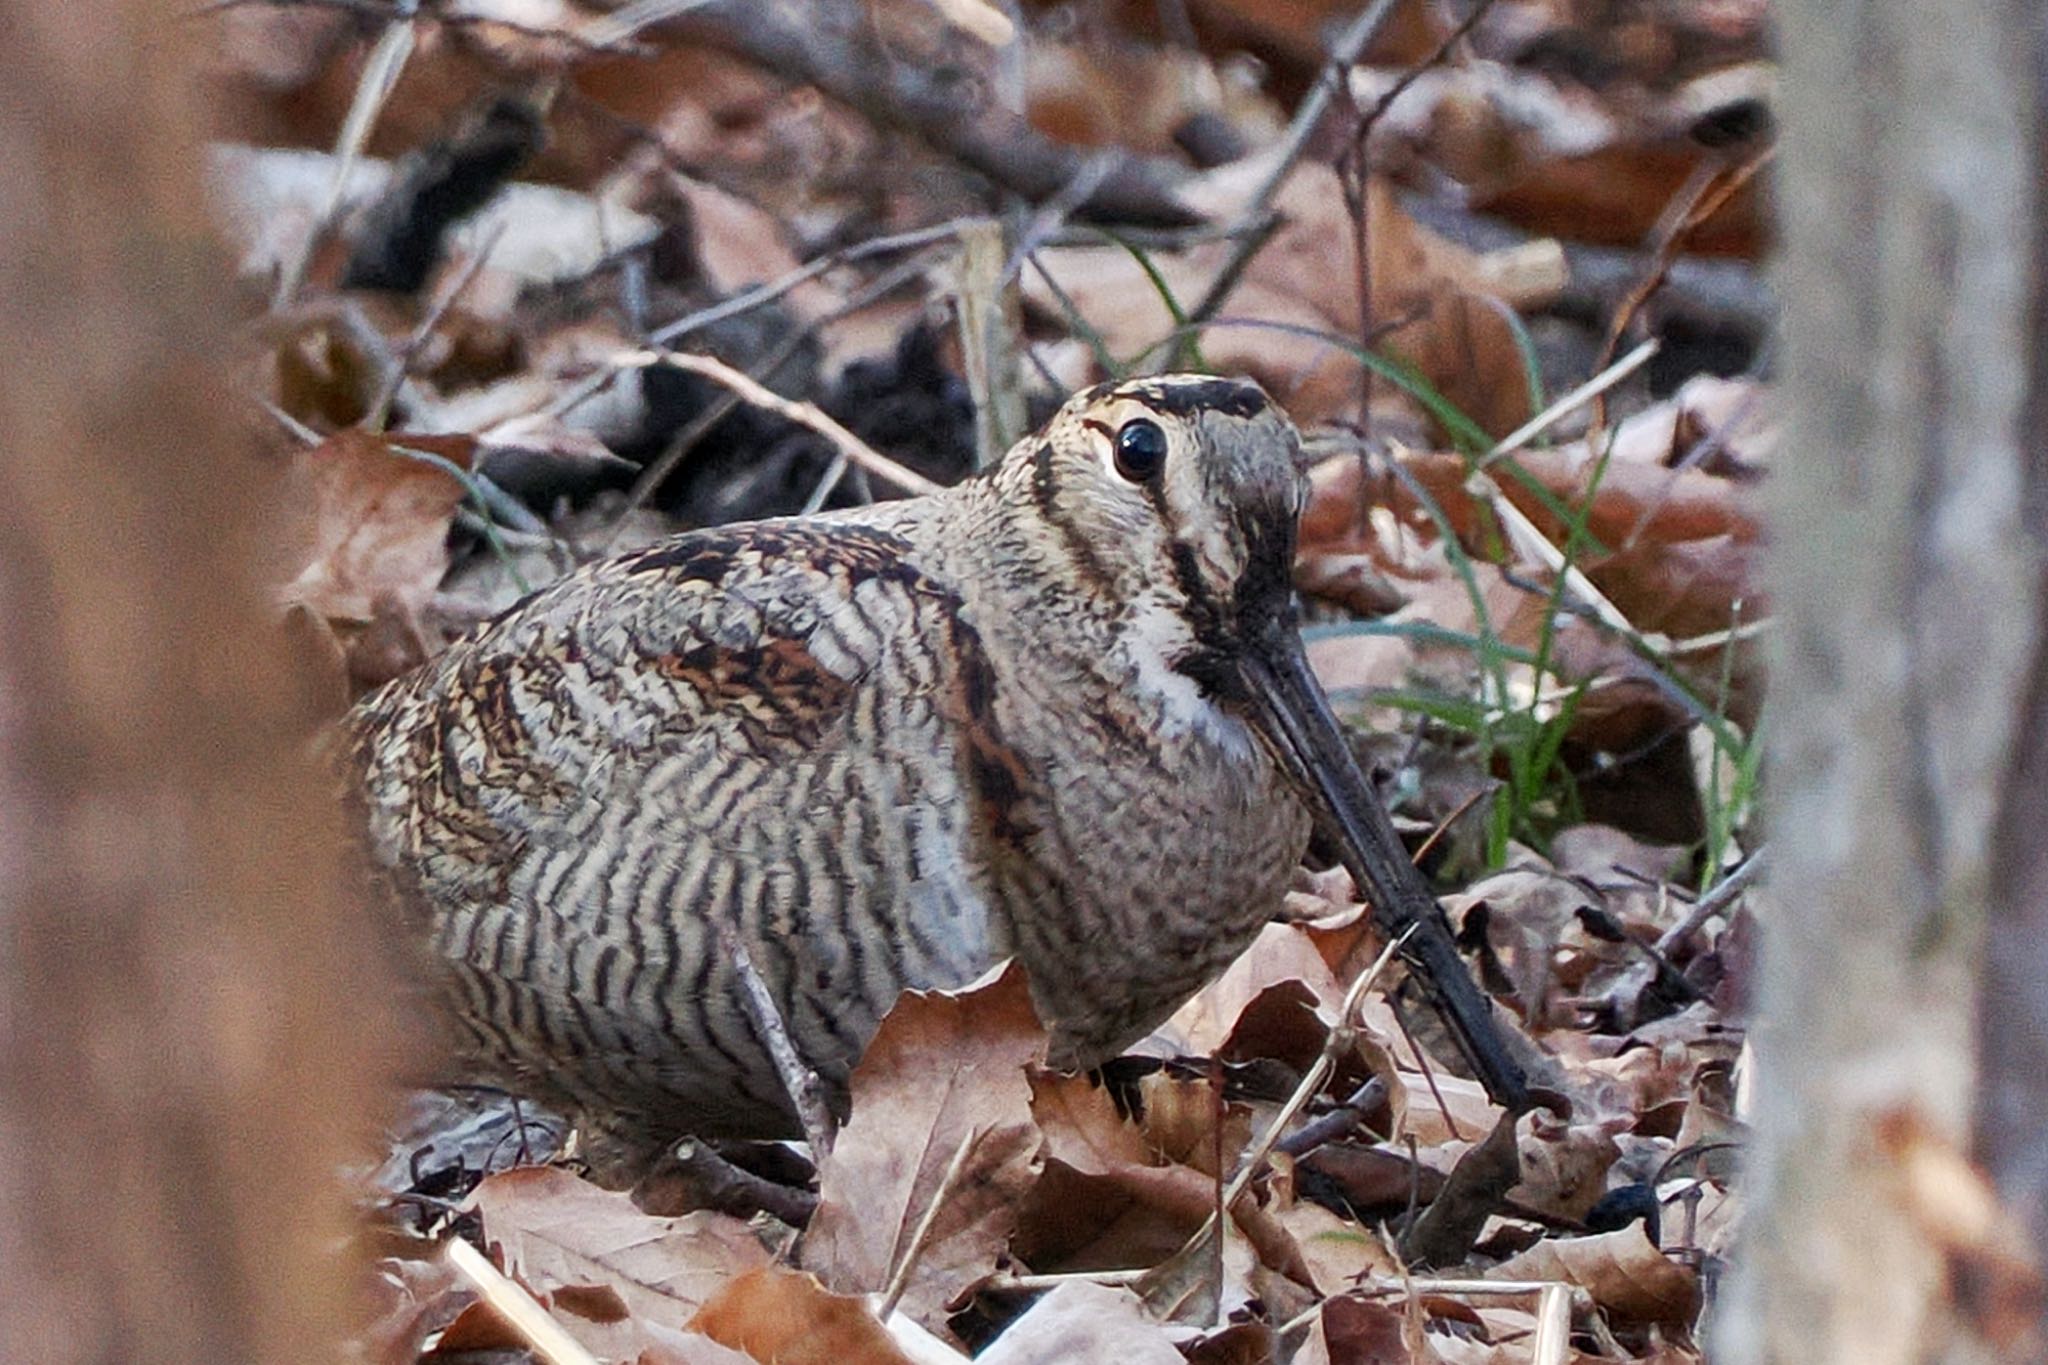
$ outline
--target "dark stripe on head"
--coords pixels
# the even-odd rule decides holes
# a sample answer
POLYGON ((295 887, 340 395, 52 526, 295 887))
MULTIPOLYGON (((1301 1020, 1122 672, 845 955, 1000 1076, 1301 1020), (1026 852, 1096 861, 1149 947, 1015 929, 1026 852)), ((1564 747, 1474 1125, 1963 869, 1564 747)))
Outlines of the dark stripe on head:
POLYGON ((1057 500, 1057 482, 1054 450, 1050 443, 1042 443, 1034 453, 1031 489, 1033 500, 1041 518, 1057 535, 1080 576, 1094 589, 1106 593, 1114 592, 1115 582, 1087 538, 1068 521, 1057 500))
POLYGON ((1244 692, 1241 674, 1232 661, 1240 645, 1233 638, 1221 604, 1207 592, 1194 549, 1177 538, 1169 543, 1174 578, 1183 596, 1197 647, 1193 652, 1174 662, 1175 669, 1192 680, 1206 697, 1222 700, 1241 700, 1244 692))
POLYGON ((1195 548, 1177 536, 1163 487, 1148 483, 1141 487, 1167 534, 1171 568, 1176 586, 1185 602, 1190 624, 1197 639, 1207 647, 1221 644, 1228 623, 1224 619, 1223 606, 1210 591, 1203 577, 1195 548))
POLYGON ((1204 411, 1213 411, 1240 418, 1252 418, 1269 407, 1267 396, 1255 385, 1243 381, 1219 378, 1173 384, 1141 383, 1124 390, 1123 395, 1140 401, 1162 412, 1179 417, 1188 417, 1204 411))

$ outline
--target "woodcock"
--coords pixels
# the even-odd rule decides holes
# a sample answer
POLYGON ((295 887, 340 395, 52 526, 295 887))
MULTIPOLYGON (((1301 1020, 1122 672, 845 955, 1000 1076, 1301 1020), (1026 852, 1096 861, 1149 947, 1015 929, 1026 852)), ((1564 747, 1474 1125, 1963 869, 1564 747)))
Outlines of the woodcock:
POLYGON ((650 1137, 793 1133, 792 1106, 745 1008, 720 924, 746 946, 803 1061, 837 1088, 902 989, 959 987, 1007 957, 1023 963, 1059 1064, 1094 1065, 1143 1035, 1222 968, 1274 913, 1317 819, 1390 929, 1410 931, 1403 951, 1477 1073, 1502 1102, 1523 1105, 1522 1083, 1431 899, 1347 748, 1301 653, 1289 579, 1305 484, 1295 428, 1256 385, 1208 377, 1156 377, 1087 389, 987 473, 940 494, 833 514, 696 531, 583 569, 537 593, 355 710, 350 733, 374 860, 434 955, 474 1078, 491 1078, 650 1137))

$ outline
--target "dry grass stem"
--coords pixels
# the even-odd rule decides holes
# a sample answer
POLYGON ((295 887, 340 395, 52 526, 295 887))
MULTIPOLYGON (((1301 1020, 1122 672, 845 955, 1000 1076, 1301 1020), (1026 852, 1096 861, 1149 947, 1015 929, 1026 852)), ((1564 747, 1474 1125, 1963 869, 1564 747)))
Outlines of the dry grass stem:
POLYGON ((1150 1269, 1111 1270, 995 1276, 988 1281, 986 1287, 993 1291, 1014 1292, 1036 1292, 1050 1290, 1070 1282, 1084 1282, 1116 1287, 1135 1285, 1152 1273, 1150 1269))
POLYGON ((1536 1312, 1537 1323, 1532 1348, 1532 1365, 1565 1365, 1570 1358, 1570 1344, 1572 1309, 1572 1295, 1569 1287, 1560 1282, 1545 1286, 1539 1295, 1536 1312))
POLYGON ((272 312, 281 311, 295 299, 313 255, 335 221, 350 177, 377 120, 415 48, 418 34, 415 21, 409 17, 389 22, 362 70, 351 106, 336 140, 333 172, 325 200, 302 245, 280 277, 272 304, 272 312))
POLYGON ((519 1333, 547 1365, 598 1365, 597 1359, 576 1342, 525 1289, 498 1270, 481 1252, 459 1237, 449 1240, 445 1253, 451 1266, 475 1287, 481 1297, 519 1333))
POLYGON ((1499 442, 1477 461, 1477 468, 1484 469, 1500 459, 1519 450, 1561 420, 1610 390, 1654 357, 1660 344, 1653 339, 1643 343, 1549 405, 1499 442))
POLYGON ((909 1244, 903 1251, 894 1268, 877 1313, 885 1322, 894 1312, 908 1286, 909 1277, 931 1234, 938 1213, 959 1179, 968 1157, 983 1134, 981 1128, 972 1128, 962 1137, 945 1170, 938 1185, 928 1200, 909 1244))

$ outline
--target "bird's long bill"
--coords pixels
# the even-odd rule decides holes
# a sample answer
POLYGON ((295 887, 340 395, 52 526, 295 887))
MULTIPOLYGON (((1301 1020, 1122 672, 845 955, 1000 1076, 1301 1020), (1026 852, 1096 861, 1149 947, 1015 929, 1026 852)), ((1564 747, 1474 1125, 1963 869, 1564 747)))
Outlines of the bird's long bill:
POLYGON ((1409 934, 1402 953, 1452 1032, 1477 1076, 1495 1101, 1518 1112, 1528 1105, 1523 1072, 1505 1050, 1488 1001, 1474 983, 1456 949, 1448 923, 1359 766, 1311 670, 1292 621, 1276 620, 1248 649, 1239 664, 1253 701, 1256 722, 1318 822, 1338 845, 1342 861, 1370 903, 1381 927, 1392 935, 1409 934))

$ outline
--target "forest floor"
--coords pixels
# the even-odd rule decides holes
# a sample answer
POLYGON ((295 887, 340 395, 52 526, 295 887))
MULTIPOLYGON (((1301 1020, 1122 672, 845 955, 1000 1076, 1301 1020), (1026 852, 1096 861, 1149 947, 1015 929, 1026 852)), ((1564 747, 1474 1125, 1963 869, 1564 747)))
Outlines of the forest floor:
POLYGON ((669 1212, 679 1195, 801 1154, 690 1148, 674 1182, 630 1196, 590 1184, 559 1121, 492 1096, 422 1096, 386 1167, 365 1178, 367 1360, 900 1361, 1692 1362, 1737 1219, 1759 849, 1752 835, 1763 708, 1754 491, 1774 456, 1767 246, 1772 72, 1759 0, 1089 1, 1015 9, 983 0, 822 0, 810 5, 355 2, 242 5, 211 11, 228 131, 211 168, 248 315, 236 371, 260 457, 304 514, 279 529, 279 595, 335 710, 579 563, 691 527, 852 504, 970 475, 1082 385, 1167 368, 1251 375, 1290 410, 1316 463, 1296 570, 1312 660, 1425 864, 1485 986, 1549 1060, 1534 1113, 1504 1115, 1395 992, 1353 991, 1384 946, 1343 872, 1302 872, 1281 920, 1131 1057, 1092 1078, 1043 1071, 1044 1037, 1011 977, 966 995, 905 999, 860 1070, 840 1140, 775 1213, 669 1212))

